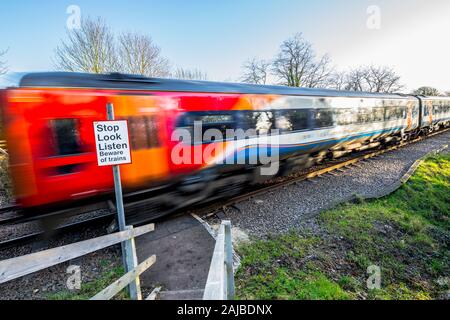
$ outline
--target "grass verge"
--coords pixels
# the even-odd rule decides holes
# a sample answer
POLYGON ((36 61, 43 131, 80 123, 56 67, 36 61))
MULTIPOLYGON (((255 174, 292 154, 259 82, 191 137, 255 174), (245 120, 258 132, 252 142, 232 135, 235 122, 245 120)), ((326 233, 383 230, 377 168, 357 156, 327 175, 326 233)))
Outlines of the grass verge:
POLYGON ((296 231, 243 245, 237 249, 243 258, 236 280, 239 298, 244 299, 429 299, 449 298, 450 252, 449 216, 450 208, 450 153, 427 158, 407 183, 394 193, 381 199, 353 204, 344 204, 334 209, 322 213, 317 219, 317 230, 309 234, 300 234, 296 231), (376 283, 377 275, 371 273, 378 268, 380 272, 381 286, 377 289, 367 285, 376 283))

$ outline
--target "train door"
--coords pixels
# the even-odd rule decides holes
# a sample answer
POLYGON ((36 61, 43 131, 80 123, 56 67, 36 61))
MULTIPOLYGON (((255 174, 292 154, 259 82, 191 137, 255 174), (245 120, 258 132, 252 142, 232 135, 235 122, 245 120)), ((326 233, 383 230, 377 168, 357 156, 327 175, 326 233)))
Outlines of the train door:
POLYGON ((425 127, 431 126, 432 124, 433 117, 432 112, 432 101, 428 100, 421 99, 422 105, 421 111, 422 110, 421 120, 420 124, 422 128, 425 127))
POLYGON ((428 119, 430 126, 433 124, 433 102, 431 100, 426 102, 426 106, 428 111, 428 119))
POLYGON ((412 122, 413 114, 413 104, 412 102, 408 102, 407 107, 407 124, 406 131, 410 131, 412 128, 413 120, 412 122))
POLYGON ((131 95, 123 94, 112 98, 115 111, 116 119, 128 120, 128 125, 130 137, 132 160, 132 164, 121 166, 122 182, 126 188, 132 189, 149 187, 159 181, 167 177, 169 173, 167 145, 163 142, 167 140, 165 128, 165 116, 160 105, 161 101, 160 97, 148 95, 131 95))

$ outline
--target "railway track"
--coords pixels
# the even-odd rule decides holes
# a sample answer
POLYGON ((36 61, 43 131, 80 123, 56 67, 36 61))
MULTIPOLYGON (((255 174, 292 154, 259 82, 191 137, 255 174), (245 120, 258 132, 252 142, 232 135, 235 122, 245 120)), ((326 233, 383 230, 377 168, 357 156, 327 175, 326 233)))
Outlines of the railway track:
POLYGON ((13 205, 7 206, 0 209, 0 227, 6 225, 17 224, 56 218, 67 218, 91 211, 102 209, 107 209, 108 207, 105 202, 100 202, 88 206, 72 207, 72 208, 60 210, 42 214, 30 215, 21 213, 19 206, 13 205))
POLYGON ((18 218, 22 216, 16 212, 19 208, 15 205, 7 205, 9 206, 1 207, 0 210, 0 225, 12 223, 19 220, 20 219, 18 218))
POLYGON ((100 216, 76 222, 65 224, 53 229, 39 231, 18 237, 10 239, 0 242, 0 250, 10 248, 15 246, 24 245, 30 243, 34 241, 40 241, 48 239, 56 235, 62 234, 78 230, 87 227, 102 225, 111 221, 115 218, 115 213, 111 213, 100 216))
POLYGON ((425 136, 419 137, 413 140, 389 147, 381 150, 373 151, 355 156, 350 159, 331 163, 326 167, 318 169, 314 167, 304 173, 282 179, 280 182, 271 183, 268 185, 246 193, 245 194, 233 197, 220 202, 220 204, 214 204, 200 209, 202 218, 206 218, 216 213, 226 207, 232 206, 236 204, 250 199, 254 197, 259 196, 265 193, 279 189, 302 181, 314 179, 314 178, 337 171, 350 166, 355 165, 359 162, 377 157, 388 152, 396 150, 446 132, 450 130, 450 127, 425 136))
MULTIPOLYGON (((204 218, 215 214, 222 209, 250 199, 268 192, 273 191, 298 182, 315 178, 356 164, 361 161, 367 160, 404 147, 446 132, 450 130, 450 127, 425 136, 380 150, 374 151, 364 151, 354 155, 353 157, 341 161, 337 160, 322 165, 313 167, 300 174, 294 174, 288 177, 281 178, 281 181, 272 182, 240 195, 216 202, 192 207, 189 211, 195 211, 204 218)), ((80 221, 59 226, 51 231, 45 230, 0 242, 0 250, 29 243, 41 239, 45 239, 55 235, 78 230, 85 227, 109 223, 115 219, 114 207, 109 204, 110 213, 80 221)), ((64 218, 79 214, 79 210, 87 209, 83 207, 68 209, 43 215, 28 217, 12 212, 18 207, 12 205, 8 207, 0 208, 0 225, 29 222, 32 221, 45 221, 56 217, 61 218, 62 214, 64 218)), ((137 226, 156 220, 155 216, 147 217, 142 214, 139 215, 133 214, 130 224, 137 226)), ((140 208, 151 200, 141 200, 134 203, 126 203, 126 211, 132 211, 134 206, 140 208)), ((93 209, 105 208, 105 202, 93 205, 93 209)))

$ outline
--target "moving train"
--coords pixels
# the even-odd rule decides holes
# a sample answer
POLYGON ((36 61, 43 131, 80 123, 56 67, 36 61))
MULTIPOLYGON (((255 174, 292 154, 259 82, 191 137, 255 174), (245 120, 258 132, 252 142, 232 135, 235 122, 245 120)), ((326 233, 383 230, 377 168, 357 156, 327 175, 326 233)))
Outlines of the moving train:
POLYGON ((159 208, 172 209, 238 193, 245 187, 310 166, 329 158, 339 158, 351 152, 374 148, 410 139, 450 125, 450 98, 416 96, 397 94, 380 94, 273 86, 162 79, 120 74, 94 74, 52 72, 22 74, 8 77, 8 83, 0 92, 0 101, 16 201, 25 210, 47 210, 101 198, 113 198, 113 177, 111 168, 97 166, 93 121, 107 120, 106 103, 113 103, 116 119, 128 120, 133 163, 121 166, 122 182, 127 194, 142 194, 160 199, 159 208), (260 152, 272 157, 271 163, 262 162, 260 152), (278 170, 266 174, 263 169, 275 164, 278 170), (226 133, 243 131, 249 134, 241 136, 226 133))

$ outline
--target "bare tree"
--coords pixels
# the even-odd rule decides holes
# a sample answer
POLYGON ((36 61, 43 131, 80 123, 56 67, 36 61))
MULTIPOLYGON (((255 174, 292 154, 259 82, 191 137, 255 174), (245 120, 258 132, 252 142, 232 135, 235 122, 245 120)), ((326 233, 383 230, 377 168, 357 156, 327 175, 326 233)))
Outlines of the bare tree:
POLYGON ((391 93, 400 91, 405 87, 400 83, 400 78, 392 68, 385 66, 370 66, 366 67, 361 67, 350 71, 347 75, 345 90, 372 92, 381 93, 391 93))
POLYGON ((347 81, 348 74, 346 72, 338 71, 331 74, 328 80, 328 84, 327 87, 329 89, 340 90, 344 90, 346 89, 347 81))
POLYGON ((303 86, 311 88, 324 88, 329 86, 330 81, 334 71, 331 65, 331 60, 328 55, 324 55, 321 59, 317 61, 313 61, 311 64, 310 69, 305 75, 305 79, 303 82, 303 86))
POLYGON ((285 85, 296 87, 304 86, 307 87, 323 87, 327 86, 328 80, 332 73, 332 68, 330 65, 330 58, 326 55, 318 59, 314 50, 309 42, 304 39, 302 34, 298 33, 293 37, 283 42, 279 52, 273 63, 273 72, 280 80, 285 85))
POLYGON ((177 68, 173 74, 172 77, 176 79, 193 80, 208 80, 208 75, 204 72, 198 69, 189 69, 177 68))
POLYGON ((361 68, 357 69, 354 69, 350 71, 345 75, 345 79, 344 80, 345 84, 344 88, 345 90, 356 91, 366 91, 365 85, 364 70, 361 68))
POLYGON ((75 29, 68 31, 68 37, 67 41, 63 41, 57 48, 55 54, 55 67, 60 70, 78 72, 76 71, 95 73, 104 73, 117 71, 117 61, 114 43, 114 36, 110 29, 101 18, 93 19, 88 18, 83 20, 79 29, 75 29))
POLYGON ((242 82, 253 84, 259 84, 263 85, 267 83, 267 79, 270 71, 271 63, 265 60, 259 60, 255 58, 247 61, 243 66, 243 73, 241 79, 242 82))
POLYGON ((439 90, 435 88, 426 86, 423 86, 414 91, 413 94, 417 95, 432 96, 439 96, 440 94, 439 90))
POLYGON ((388 93, 397 92, 405 87, 400 83, 400 76, 398 76, 392 68, 384 66, 370 66, 364 74, 365 80, 370 92, 381 92, 388 93))
MULTIPOLYGON (((0 75, 5 74, 8 70, 7 65, 6 67, 6 62, 1 60, 0 61, 0 75)), ((0 58, 1 58, 6 54, 8 50, 4 50, 6 51, 0 51, 0 58)))
POLYGON ((137 74, 152 77, 167 77, 170 73, 168 60, 161 55, 161 48, 154 44, 150 36, 134 33, 124 33, 119 36, 118 46, 119 68, 121 72, 132 74, 137 74))

